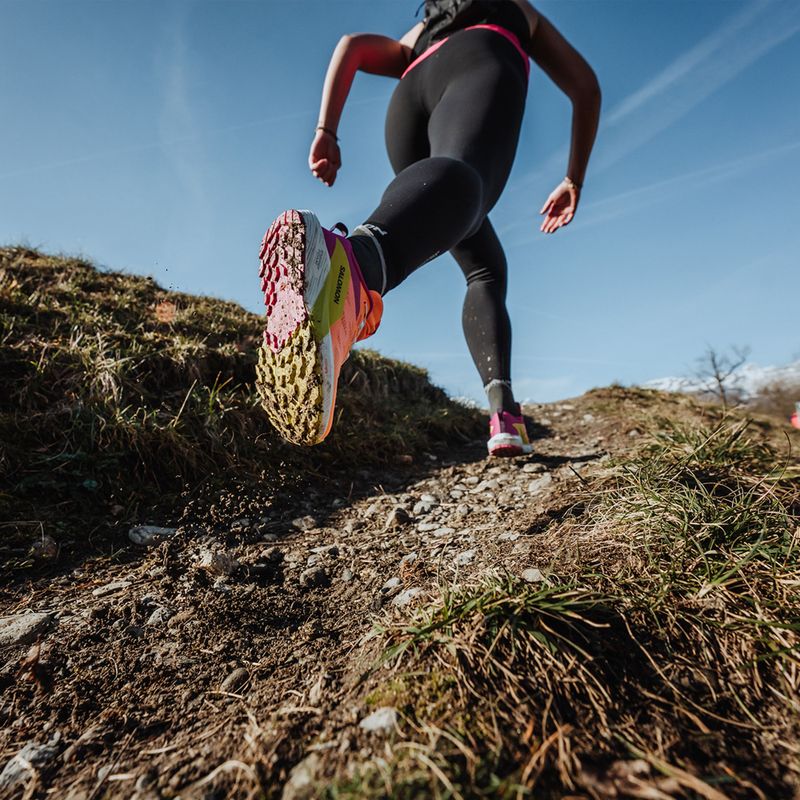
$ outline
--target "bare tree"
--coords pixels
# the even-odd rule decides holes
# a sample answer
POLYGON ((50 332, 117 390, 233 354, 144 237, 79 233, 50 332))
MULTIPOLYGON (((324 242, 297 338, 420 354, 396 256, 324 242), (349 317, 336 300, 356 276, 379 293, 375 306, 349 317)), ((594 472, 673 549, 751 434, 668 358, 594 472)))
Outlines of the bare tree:
POLYGON ((705 354, 697 360, 697 367, 694 375, 703 382, 707 393, 718 399, 726 410, 732 400, 738 402, 739 398, 735 385, 735 373, 746 361, 750 353, 750 347, 731 346, 730 353, 724 352, 719 352, 709 345, 705 354))

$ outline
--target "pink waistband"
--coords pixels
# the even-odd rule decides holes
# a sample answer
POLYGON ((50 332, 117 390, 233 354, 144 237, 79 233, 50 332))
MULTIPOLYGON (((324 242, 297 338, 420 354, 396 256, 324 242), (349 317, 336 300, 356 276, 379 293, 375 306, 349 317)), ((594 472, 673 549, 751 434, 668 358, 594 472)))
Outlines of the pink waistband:
MULTIPOLYGON (((529 75, 530 69, 529 56, 522 48, 518 39, 515 34, 503 27, 492 24, 479 24, 462 29, 464 30, 485 29, 493 31, 503 36, 513 44, 522 57, 525 64, 526 74, 529 75)), ((425 51, 407 67, 401 77, 401 79, 407 75, 413 68, 433 54, 437 50, 448 41, 448 37, 435 43, 425 51)))

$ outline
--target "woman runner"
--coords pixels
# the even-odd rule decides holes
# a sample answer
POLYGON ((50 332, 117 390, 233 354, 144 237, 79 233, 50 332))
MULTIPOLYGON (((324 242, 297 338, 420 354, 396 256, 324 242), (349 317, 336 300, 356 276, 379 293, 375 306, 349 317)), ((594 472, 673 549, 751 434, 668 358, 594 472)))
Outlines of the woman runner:
POLYGON ((331 429, 339 371, 354 343, 373 334, 380 323, 384 295, 433 258, 449 250, 461 268, 468 284, 463 310, 463 331, 487 394, 490 410, 489 454, 505 456, 531 452, 520 408, 512 394, 510 370, 511 328, 505 304, 507 266, 505 256, 488 216, 503 190, 515 156, 526 97, 530 56, 573 102, 571 148, 565 177, 543 204, 541 231, 549 234, 570 223, 575 213, 599 119, 600 89, 593 70, 552 25, 525 0, 425 0, 425 18, 398 41, 377 34, 344 35, 334 52, 324 82, 319 121, 308 159, 312 173, 331 187, 342 164, 336 131, 356 71, 400 78, 389 105, 386 123, 387 150, 396 175, 373 213, 349 235, 324 229, 309 211, 287 210, 274 221, 263 238, 260 273, 267 311, 264 341, 259 352, 258 387, 262 403, 275 426, 288 441, 308 445, 322 441, 331 429))

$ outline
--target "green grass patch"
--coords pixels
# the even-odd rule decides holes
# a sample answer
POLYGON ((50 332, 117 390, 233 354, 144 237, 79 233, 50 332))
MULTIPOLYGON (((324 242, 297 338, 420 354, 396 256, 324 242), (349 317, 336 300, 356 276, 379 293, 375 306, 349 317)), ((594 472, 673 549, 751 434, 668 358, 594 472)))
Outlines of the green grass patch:
POLYGON ((267 491, 300 490, 307 484, 396 463, 398 456, 417 457, 432 449, 479 435, 485 425, 481 414, 453 402, 429 381, 425 371, 363 349, 354 352, 342 372, 334 433, 316 448, 297 448, 279 439, 259 406, 254 386, 256 355, 264 320, 230 302, 163 290, 150 278, 100 270, 81 260, 53 257, 22 248, 0 248, 0 507, 5 543, 17 535, 28 541, 40 532, 58 534, 62 524, 86 529, 87 536, 113 519, 131 519, 157 503, 166 508, 184 488, 201 485, 205 493, 226 482, 253 483, 267 491))
POLYGON ((533 586, 512 578, 496 578, 453 591, 443 590, 440 601, 409 619, 391 621, 382 631, 395 686, 406 685, 405 694, 394 693, 403 731, 379 757, 351 768, 349 776, 327 788, 329 797, 503 797, 624 796, 725 798, 792 798, 798 784, 800 581, 797 467, 754 434, 747 420, 729 418, 709 426, 676 425, 664 419, 639 453, 584 487, 577 516, 555 523, 549 534, 579 539, 582 557, 567 565, 554 559, 550 585, 533 586), (596 558, 592 549, 614 557, 596 558))

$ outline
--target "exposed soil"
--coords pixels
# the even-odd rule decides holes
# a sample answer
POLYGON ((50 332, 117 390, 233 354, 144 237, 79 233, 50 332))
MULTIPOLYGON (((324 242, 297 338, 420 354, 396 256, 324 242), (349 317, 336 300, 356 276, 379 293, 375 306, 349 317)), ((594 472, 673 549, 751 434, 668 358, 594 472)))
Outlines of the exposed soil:
POLYGON ((40 751, 22 780, 3 789, 9 796, 81 798, 139 797, 303 796, 298 773, 286 789, 292 768, 315 752, 335 755, 341 762, 358 761, 381 749, 381 734, 366 732, 357 724, 373 710, 366 706, 362 679, 377 662, 374 625, 438 594, 440 585, 450 585, 482 573, 505 571, 539 581, 558 554, 558 543, 541 536, 551 519, 582 512, 573 502, 582 481, 636 445, 644 422, 657 412, 677 416, 698 413, 682 399, 660 397, 658 409, 635 393, 606 389, 566 403, 528 408, 535 425, 535 454, 513 460, 487 460, 482 439, 438 458, 399 466, 394 472, 314 487, 313 494, 277 507, 256 489, 234 487, 214 498, 188 498, 172 519, 139 520, 178 528, 173 536, 148 548, 129 543, 114 553, 66 565, 59 562, 22 575, 0 590, 0 617, 31 611, 53 613, 34 640, 0 648, 0 768, 30 743, 53 745, 40 751))

